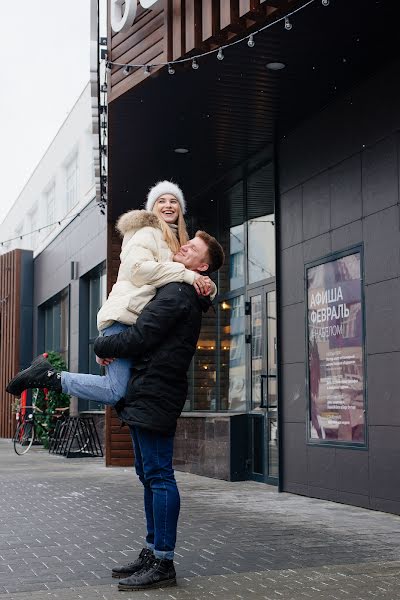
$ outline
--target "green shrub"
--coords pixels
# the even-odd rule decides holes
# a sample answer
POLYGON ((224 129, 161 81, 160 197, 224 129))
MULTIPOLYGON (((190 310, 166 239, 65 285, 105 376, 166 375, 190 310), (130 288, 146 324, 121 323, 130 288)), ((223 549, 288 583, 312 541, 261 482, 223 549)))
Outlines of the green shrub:
MULTIPOLYGON (((37 411, 35 419, 37 424, 36 433, 38 440, 43 444, 45 448, 49 448, 49 441, 52 436, 56 422, 53 415, 54 415, 56 408, 68 407, 70 402, 70 395, 49 390, 46 401, 43 390, 40 389, 35 403, 39 410, 44 412, 44 415, 37 411)), ((67 368, 63 359, 58 352, 48 351, 48 360, 57 371, 65 371, 67 368)))

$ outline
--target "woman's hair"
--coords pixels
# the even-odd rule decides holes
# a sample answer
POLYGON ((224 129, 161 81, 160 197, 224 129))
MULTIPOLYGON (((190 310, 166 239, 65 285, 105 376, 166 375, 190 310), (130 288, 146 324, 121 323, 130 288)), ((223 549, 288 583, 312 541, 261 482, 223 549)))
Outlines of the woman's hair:
POLYGON ((171 227, 166 223, 162 217, 158 203, 156 200, 152 212, 158 216, 160 223, 163 236, 169 248, 174 254, 179 251, 180 247, 188 241, 189 237, 187 232, 186 225, 180 204, 178 201, 178 222, 177 224, 178 230, 176 235, 171 227))

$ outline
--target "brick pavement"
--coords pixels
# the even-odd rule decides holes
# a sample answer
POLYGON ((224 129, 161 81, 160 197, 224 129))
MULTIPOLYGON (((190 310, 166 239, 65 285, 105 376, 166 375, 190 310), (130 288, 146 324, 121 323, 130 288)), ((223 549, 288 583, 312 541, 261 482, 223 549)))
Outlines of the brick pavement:
POLYGON ((14 455, 10 441, 0 440, 1 485, 0 490, 0 599, 15 600, 67 600, 162 599, 169 600, 254 599, 279 600, 400 599, 400 517, 288 494, 278 494, 274 488, 253 482, 231 483, 177 473, 182 497, 182 505, 176 560, 179 583, 177 588, 144 592, 118 592, 109 572, 113 565, 130 561, 143 546, 144 523, 141 488, 130 469, 106 469, 101 459, 65 459, 35 448, 23 458, 14 455))

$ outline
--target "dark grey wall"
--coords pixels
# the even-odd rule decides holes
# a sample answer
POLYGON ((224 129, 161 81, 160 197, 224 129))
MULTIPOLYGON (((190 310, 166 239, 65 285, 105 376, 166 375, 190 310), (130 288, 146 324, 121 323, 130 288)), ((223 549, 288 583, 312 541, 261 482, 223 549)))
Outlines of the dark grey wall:
POLYGON ((70 285, 70 327, 69 350, 69 367, 71 371, 78 371, 79 323, 79 279, 71 280, 71 261, 78 261, 78 277, 82 276, 106 259, 107 246, 106 227, 106 217, 101 215, 96 203, 92 202, 82 211, 80 216, 74 219, 46 249, 34 259, 34 316, 34 348, 37 352, 38 330, 37 310, 39 306, 66 287, 70 285))
POLYGON ((281 226, 281 332, 282 367, 281 388, 283 431, 283 490, 393 512, 400 514, 400 403, 399 398, 400 368, 400 246, 399 173, 400 85, 397 64, 364 83, 301 126, 282 142, 280 149, 281 226), (306 374, 305 329, 304 264, 360 242, 364 243, 367 374, 369 451, 314 447, 307 445, 306 434, 307 407, 305 381, 306 374))

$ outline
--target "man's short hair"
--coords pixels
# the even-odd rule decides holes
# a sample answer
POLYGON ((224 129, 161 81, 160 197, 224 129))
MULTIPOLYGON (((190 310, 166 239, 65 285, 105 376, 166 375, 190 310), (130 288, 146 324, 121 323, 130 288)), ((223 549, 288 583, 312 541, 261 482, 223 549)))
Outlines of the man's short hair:
POLYGON ((214 237, 210 235, 204 231, 200 230, 196 232, 195 237, 201 238, 208 247, 208 253, 207 260, 209 267, 206 273, 210 274, 218 270, 223 265, 225 258, 224 250, 221 245, 214 237))

